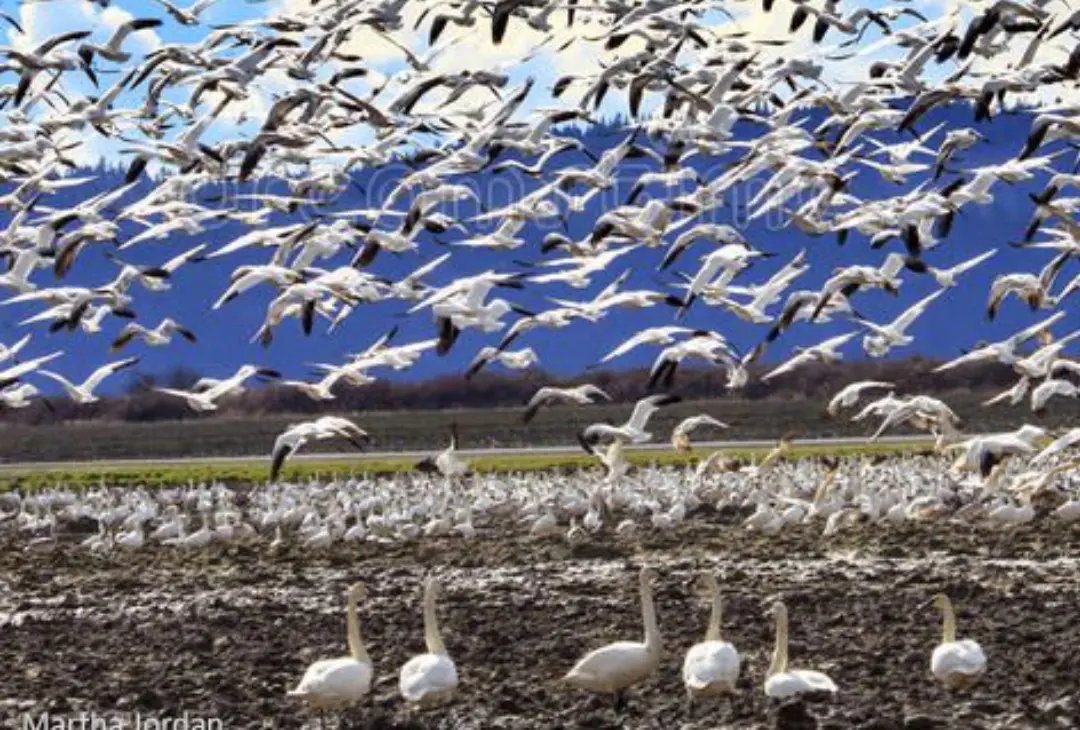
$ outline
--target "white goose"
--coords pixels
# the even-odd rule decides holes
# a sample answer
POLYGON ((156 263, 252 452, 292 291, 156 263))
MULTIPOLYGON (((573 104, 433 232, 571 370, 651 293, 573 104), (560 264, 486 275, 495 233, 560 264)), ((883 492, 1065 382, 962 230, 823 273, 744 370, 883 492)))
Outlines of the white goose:
POLYGON ((98 401, 99 397, 93 391, 109 376, 123 369, 134 365, 140 361, 137 357, 133 357, 117 361, 111 362, 98 368, 84 381, 80 384, 75 384, 59 374, 43 369, 38 370, 38 373, 53 380, 62 386, 73 402, 80 404, 89 404, 98 401))
POLYGON ((357 616, 357 603, 367 595, 363 584, 357 583, 351 586, 348 593, 348 624, 347 631, 349 655, 345 657, 321 660, 309 666, 296 688, 287 692, 288 696, 299 698, 318 711, 339 711, 353 705, 370 692, 373 676, 373 666, 360 635, 357 616))
POLYGON ((682 672, 684 684, 690 698, 712 696, 734 692, 740 671, 740 656, 732 644, 722 640, 721 633, 722 603, 718 582, 712 574, 705 574, 702 579, 712 599, 711 615, 704 641, 698 643, 691 647, 685 656, 682 672))
POLYGON ((596 693, 614 693, 616 713, 624 706, 624 690, 645 680, 655 672, 659 664, 661 649, 661 644, 652 592, 655 573, 650 567, 642 567, 639 578, 642 613, 645 633, 643 642, 624 641, 612 643, 588 653, 578 661, 562 680, 572 687, 596 693))
POLYGON ((456 666, 447 653, 441 636, 435 609, 435 601, 440 587, 435 579, 429 577, 425 584, 423 604, 426 653, 413 657, 401 668, 399 678, 399 690, 403 698, 412 705, 422 708, 434 706, 450 699, 455 692, 458 682, 456 666))
POLYGON ((437 455, 428 457, 419 462, 414 466, 420 471, 426 473, 438 473, 448 478, 458 477, 466 474, 469 470, 469 462, 459 456, 457 452, 458 444, 458 436, 457 423, 453 422, 450 429, 451 437, 449 446, 437 455))
POLYGON ((931 659, 931 673, 950 689, 964 689, 973 685, 986 669, 986 658, 980 645, 972 639, 956 640, 956 618, 953 606, 949 598, 943 594, 936 594, 933 599, 934 605, 943 613, 943 625, 942 642, 934 649, 931 659))
POLYGON ((780 699, 809 693, 824 692, 835 693, 838 689, 834 681, 825 674, 814 670, 788 669, 788 611, 783 602, 778 601, 773 604, 771 611, 776 620, 776 642, 764 689, 767 696, 780 699))
POLYGON ((672 432, 671 441, 673 448, 680 453, 688 453, 692 451, 692 443, 690 439, 690 434, 697 429, 708 426, 726 429, 730 426, 707 414, 702 414, 683 419, 672 432))

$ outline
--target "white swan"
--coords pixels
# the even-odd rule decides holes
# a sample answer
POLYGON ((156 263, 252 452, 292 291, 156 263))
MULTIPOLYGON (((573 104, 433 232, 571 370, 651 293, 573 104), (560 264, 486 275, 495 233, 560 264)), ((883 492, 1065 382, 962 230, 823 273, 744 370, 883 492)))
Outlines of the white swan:
POLYGON ((401 668, 399 678, 399 691, 406 701, 422 708, 430 707, 450 699, 455 692, 458 682, 456 666, 447 653, 441 636, 435 609, 435 601, 440 587, 434 578, 428 578, 425 585, 423 604, 425 641, 427 653, 413 657, 401 668))
POLYGON ((347 631, 349 656, 318 661, 309 666, 296 688, 286 693, 291 697, 298 697, 318 711, 339 711, 353 705, 370 692, 373 676, 373 666, 360 635, 357 616, 357 603, 367 595, 363 584, 357 583, 350 587, 348 594, 347 631))
POLYGON ((772 607, 771 612, 776 618, 776 640, 772 660, 765 684, 765 692, 767 696, 780 699, 808 693, 823 692, 836 692, 838 688, 831 678, 822 672, 811 670, 788 670, 788 613, 785 605, 778 600, 772 607))
POLYGON ((574 688, 599 693, 614 693, 616 713, 622 709, 624 702, 623 692, 628 688, 647 679, 658 667, 661 651, 661 644, 652 593, 652 585, 656 574, 650 567, 642 567, 639 578, 641 603, 644 628, 644 642, 625 641, 612 643, 588 653, 578 661, 562 680, 574 688))
POLYGON ((683 681, 690 698, 712 696, 734 692, 740 671, 740 656, 732 644, 722 640, 721 633, 722 601, 717 580, 712 574, 706 574, 702 579, 712 599, 711 615, 704 641, 696 644, 690 648, 685 657, 682 671, 683 681))
POLYGON ((931 659, 931 670, 933 675, 951 689, 962 689, 972 686, 986 669, 986 658, 980 645, 972 639, 956 640, 956 620, 954 608, 949 598, 943 594, 936 594, 933 599, 934 605, 943 613, 943 629, 942 642, 934 649, 931 659))

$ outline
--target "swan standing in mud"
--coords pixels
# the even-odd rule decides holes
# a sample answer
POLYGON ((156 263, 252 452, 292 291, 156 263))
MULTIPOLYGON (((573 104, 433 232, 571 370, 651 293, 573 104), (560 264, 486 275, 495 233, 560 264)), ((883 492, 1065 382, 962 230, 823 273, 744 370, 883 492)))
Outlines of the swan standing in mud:
POLYGON ((702 580, 711 598, 711 613, 705 639, 691 647, 685 657, 682 670, 683 679, 690 701, 696 698, 715 696, 734 692, 740 671, 740 656, 732 644, 723 640, 721 632, 722 602, 718 582, 712 574, 705 574, 702 580))
POLYGON ((574 688, 597 693, 613 693, 615 697, 615 709, 617 713, 621 711, 625 703, 624 691, 633 685, 641 683, 653 674, 659 665, 661 650, 661 644, 652 592, 656 572, 648 567, 642 567, 639 577, 640 595, 644 628, 644 642, 624 641, 612 643, 592 651, 582 657, 564 677, 563 681, 574 688))
POLYGON ((933 599, 934 605, 942 612, 943 618, 942 641, 933 651, 931 659, 931 673, 950 689, 965 689, 972 686, 985 671, 986 658, 980 645, 972 639, 956 640, 956 617, 952 602, 945 594, 936 594, 933 599))
POLYGON ((427 653, 415 656, 401 668, 399 678, 399 690, 403 698, 413 706, 423 709, 437 705, 449 700, 455 692, 458 682, 456 666, 447 653, 441 635, 436 614, 435 603, 439 588, 437 581, 429 577, 425 584, 423 604, 424 634, 427 653))
POLYGON ((824 673, 814 670, 788 669, 788 610, 782 601, 776 601, 769 612, 776 618, 776 638, 772 660, 764 687, 766 695, 772 698, 781 699, 806 694, 825 692, 835 693, 838 689, 833 680, 824 673))
MULTIPOLYGON (((288 692, 288 696, 299 698, 321 713, 329 711, 341 711, 354 705, 370 692, 373 676, 373 666, 360 635, 357 614, 357 603, 367 596, 364 584, 356 583, 348 589, 347 626, 349 656, 318 661, 309 666, 296 688, 288 692)), ((321 715, 320 723, 326 719, 321 715)))

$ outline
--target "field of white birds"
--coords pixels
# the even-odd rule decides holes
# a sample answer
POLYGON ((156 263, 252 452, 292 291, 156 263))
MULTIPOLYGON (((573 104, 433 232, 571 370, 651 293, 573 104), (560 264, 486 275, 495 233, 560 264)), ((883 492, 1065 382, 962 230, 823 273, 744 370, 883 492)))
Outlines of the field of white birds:
POLYGON ((248 0, 0 0, 0 290, 0 462, 49 451, 5 445, 5 427, 18 420, 23 442, 96 427, 103 401, 138 403, 137 420, 224 424, 230 402, 264 388, 286 389, 311 406, 258 439, 260 474, 250 478, 3 481, 0 506, 0 719, 23 730, 177 730, 318 726, 385 728, 741 727, 982 730, 1080 728, 1075 607, 1080 604, 1080 429, 1068 422, 1080 395, 1079 320, 1069 303, 1080 288, 1080 199, 1065 194, 1080 185, 1080 11, 1044 0, 764 0, 248 0), (582 463, 558 470, 516 460, 481 470, 462 448, 456 419, 404 469, 307 479, 294 469, 305 449, 372 450, 386 436, 363 410, 335 408, 340 396, 395 381, 441 380, 427 407, 457 406, 454 394, 500 369, 527 377, 542 367, 566 376, 541 381, 513 415, 520 432, 554 420, 582 463), (804 373, 902 357, 913 369, 905 380, 850 378, 824 396, 825 417, 866 428, 857 449, 798 451, 799 426, 751 457, 694 445, 733 436, 723 399, 766 397, 804 373), (961 412, 940 378, 991 367, 1010 387, 961 412), (640 393, 600 386, 598 368, 648 366, 640 393), (689 369, 717 374, 709 407, 682 389, 689 369), (876 452, 886 437, 920 432, 918 448, 876 452), (1019 417, 999 429, 1004 407, 1019 417))
POLYGON ((1074 672, 1080 503, 1060 450, 1051 446, 1005 476, 1009 489, 950 472, 950 459, 929 451, 899 456, 788 459, 782 444, 754 464, 709 457, 696 468, 639 467, 611 478, 601 470, 444 476, 436 470, 390 477, 229 487, 215 483, 158 489, 111 487, 0 495, 1 715, 16 723, 42 716, 175 717, 185 710, 238 727, 297 727, 330 718, 348 728, 645 727, 1071 728, 1080 707, 1074 672))

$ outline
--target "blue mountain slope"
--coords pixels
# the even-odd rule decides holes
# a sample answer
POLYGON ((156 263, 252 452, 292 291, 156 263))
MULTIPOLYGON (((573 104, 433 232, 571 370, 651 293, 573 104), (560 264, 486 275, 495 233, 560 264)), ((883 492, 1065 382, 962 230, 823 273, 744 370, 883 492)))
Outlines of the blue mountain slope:
MULTIPOLYGON (((435 336, 429 311, 405 316, 406 303, 363 305, 332 335, 320 321, 311 337, 304 337, 296 319, 279 326, 269 349, 250 342, 275 291, 263 285, 212 313, 210 305, 228 285, 230 271, 243 263, 266 263, 268 250, 249 250, 182 269, 168 293, 156 294, 134 287, 139 322, 152 326, 168 315, 195 330, 200 340, 195 346, 179 340, 165 348, 130 347, 142 357, 141 372, 162 372, 181 366, 212 375, 227 373, 246 361, 268 365, 295 377, 308 377, 307 362, 339 362, 393 326, 400 326, 399 343, 435 336)), ((1021 250, 1007 245, 1021 236, 1034 208, 1028 194, 1041 190, 1046 174, 1032 181, 1018 185, 995 184, 993 205, 965 205, 946 241, 925 254, 926 262, 944 268, 994 247, 999 254, 963 278, 959 286, 945 294, 911 330, 917 342, 891 356, 950 357, 979 340, 998 338, 1049 313, 1034 314, 1011 298, 992 324, 984 316, 987 292, 994 277, 1006 271, 1036 271, 1052 258, 1053 251, 1021 250)), ((539 243, 547 232, 562 231, 576 241, 588 235, 598 214, 624 201, 639 172, 658 167, 649 159, 625 164, 622 184, 591 201, 583 212, 570 216, 566 231, 559 220, 526 228, 527 245, 508 253, 455 247, 463 233, 420 234, 420 254, 380 254, 369 270, 393 280, 451 248, 455 254, 428 279, 436 284, 483 270, 530 271, 523 263, 540 264, 563 253, 540 254, 539 243)), ((889 251, 903 251, 899 240, 873 251, 864 237, 853 232, 843 247, 831 236, 813 238, 777 219, 744 223, 746 203, 761 189, 765 176, 733 190, 725 206, 705 220, 739 224, 748 240, 777 257, 759 262, 739 277, 742 284, 762 282, 803 247, 812 266, 793 288, 816 289, 838 265, 879 264, 889 251)), ((674 309, 661 304, 649 310, 617 311, 597 325, 579 323, 560 331, 533 330, 513 346, 534 346, 546 370, 562 375, 576 374, 641 327, 672 322, 674 309)), ((587 288, 578 290, 562 285, 500 291, 496 294, 535 312, 554 306, 544 298, 588 299, 625 269, 632 272, 626 288, 658 288, 678 284, 678 271, 692 275, 710 243, 696 243, 669 272, 656 271, 663 250, 640 248, 621 258, 587 288)), ((123 321, 108 317, 102 335, 48 333, 38 324, 31 355, 61 347, 67 353, 57 370, 78 379, 108 357, 106 348, 123 321)), ((1007 161, 1021 148, 1032 120, 1028 113, 1004 114, 978 128, 990 141, 973 147, 951 166, 960 170, 1007 161)), ((379 207, 406 166, 357 176, 348 193, 324 205, 270 218, 271 226, 355 208, 379 207)), ((198 242, 217 248, 250 230, 243 225, 215 224, 202 234, 140 244, 119 254, 131 263, 158 264, 198 242)), ((469 181, 486 205, 463 202, 452 213, 463 218, 504 205, 536 188, 540 182, 514 172, 477 175, 469 181)), ((932 278, 905 271, 899 298, 877 291, 857 294, 853 303, 863 316, 885 323, 937 287, 932 278)), ((406 373, 382 373, 383 377, 417 379, 463 370, 478 349, 500 337, 467 330, 451 353, 441 358, 431 354, 406 373)), ((689 325, 720 330, 742 350, 761 341, 766 328, 746 324, 727 312, 696 303, 684 320, 689 325)), ((118 266, 103 255, 110 246, 101 243, 83 252, 69 278, 76 285, 101 285, 114 277, 118 266)), ((767 360, 784 358, 794 346, 811 344, 854 327, 848 322, 797 325, 770 349, 767 360)), ((121 170, 96 170, 97 180, 50 196, 41 205, 61 210, 94 194, 123 184, 121 170)), ((915 176, 906 187, 884 182, 876 171, 860 166, 849 191, 866 201, 901 194, 925 178, 915 176)), ((201 189, 196 197, 209 206, 237 205, 232 196, 261 192, 286 193, 283 181, 265 179, 255 184, 201 189)), ((0 307, 0 341, 9 342, 28 330, 16 323, 41 309, 37 303, 0 307)), ((629 134, 621 125, 598 125, 580 133, 584 146, 598 154, 629 134)), ((923 132, 942 122, 946 129, 971 125, 971 109, 956 107, 932 113, 919 124, 923 132)), ((738 151, 725 159, 692 163, 704 179, 713 179, 745 153, 738 151)), ((642 348, 612 365, 630 367, 650 363, 656 349, 642 348)), ((565 152, 562 165, 586 167, 593 164, 584 154, 565 152)), ((349 263, 352 251, 315 264, 327 268, 349 263)), ((1080 326, 1074 307, 1058 333, 1080 326)), ((741 139, 752 140, 760 131, 747 124, 737 130, 741 139)), ((865 357, 856 342, 843 350, 849 359, 865 357)), ((652 186, 638 200, 672 194, 652 186)), ((144 196, 151 184, 145 181, 124 200, 144 196)), ((126 223, 120 237, 129 239, 142 227, 126 223)), ((45 286, 53 279, 52 272, 39 272, 36 281, 45 286)), ((117 377, 106 390, 116 392, 125 382, 117 377)), ((1071 167, 1071 151, 1056 167, 1071 167)), ((943 131, 927 142, 935 150, 943 131)), ((878 133, 876 138, 888 143, 894 136, 878 133)), ((1062 275, 1075 276, 1073 264, 1062 275)))

